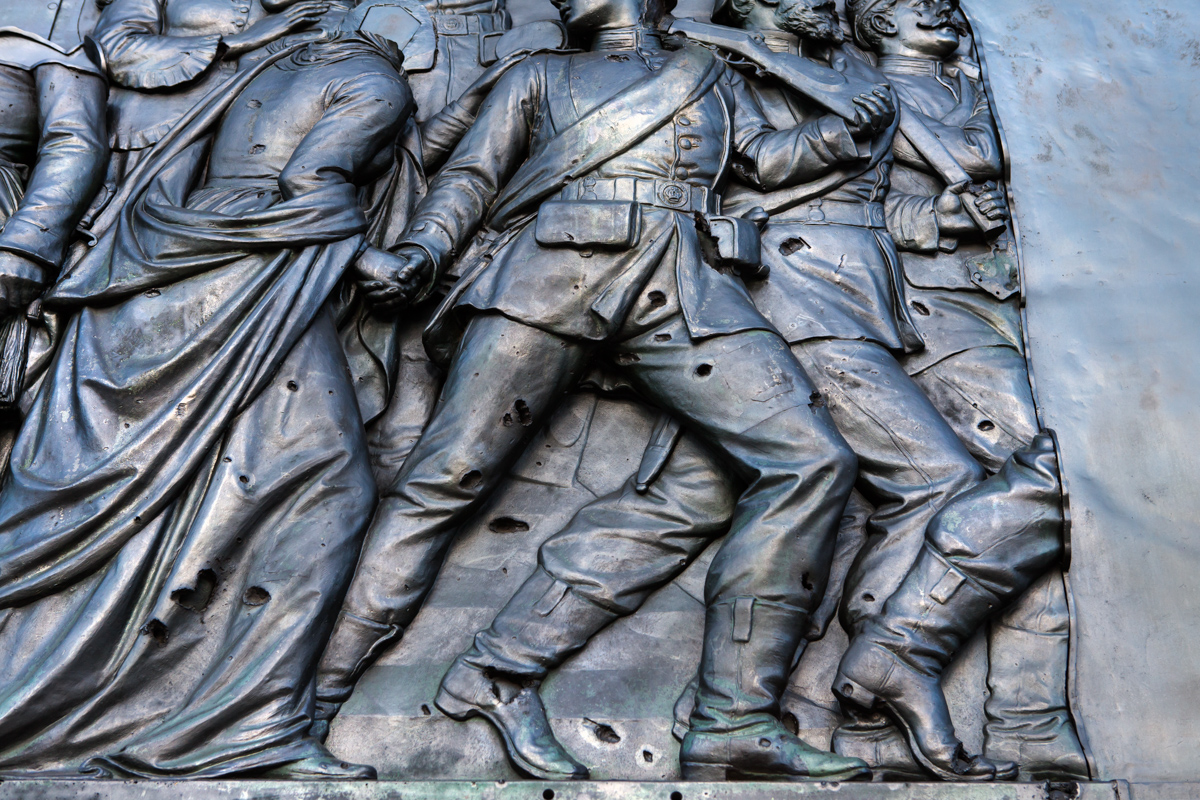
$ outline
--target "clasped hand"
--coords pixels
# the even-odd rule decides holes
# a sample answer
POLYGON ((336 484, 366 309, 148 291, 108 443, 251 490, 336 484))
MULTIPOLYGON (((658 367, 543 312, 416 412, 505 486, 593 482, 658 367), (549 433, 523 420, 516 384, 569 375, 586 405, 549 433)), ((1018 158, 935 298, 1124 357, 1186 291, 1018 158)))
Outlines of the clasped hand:
POLYGON ((354 266, 358 276, 358 286, 363 291, 367 303, 377 311, 393 312, 402 309, 416 300, 433 275, 434 265, 425 250, 415 245, 404 245, 394 253, 369 246, 360 256, 354 266))

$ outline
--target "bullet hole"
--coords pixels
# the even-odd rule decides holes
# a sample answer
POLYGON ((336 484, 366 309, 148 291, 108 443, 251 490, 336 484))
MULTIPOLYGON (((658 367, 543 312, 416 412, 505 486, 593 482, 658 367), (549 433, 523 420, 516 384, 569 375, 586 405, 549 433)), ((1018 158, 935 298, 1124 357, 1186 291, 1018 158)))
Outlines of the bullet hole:
POLYGON ((643 750, 642 755, 643 761, 647 763, 653 763, 654 759, 653 753, 649 750, 643 750))
POLYGON ((683 800, 683 796, 681 792, 677 791, 673 791, 670 796, 670 800, 683 800))
POLYGON ((517 421, 523 426, 527 427, 531 425, 533 420, 531 411, 526 403, 522 398, 515 401, 514 407, 517 413, 517 421))
POLYGON ((671 341, 672 337, 670 333, 661 333, 655 335, 653 339, 657 342, 664 342, 671 341))
POLYGON ((239 481, 244 484, 248 484, 249 482, 249 477, 246 475, 240 475, 239 477, 239 481))
POLYGON ((259 606, 265 604, 270 598, 269 592, 263 588, 258 586, 250 586, 243 595, 243 601, 246 605, 253 606, 259 606))
POLYGON ((788 712, 783 715, 782 722, 786 730, 787 730, 794 735, 798 735, 799 728, 797 717, 792 712, 788 712))
POLYGON ((621 737, 612 726, 589 719, 585 718, 584 722, 588 726, 595 737, 600 741, 606 744, 617 744, 621 742, 621 737))
POLYGON ((606 60, 612 62, 621 63, 629 61, 629 57, 621 54, 611 54, 606 56, 606 60))
POLYGON ((262 107, 262 102, 256 99, 252 99, 247 102, 248 107, 257 109, 262 107))
POLYGON ((809 397, 809 406, 814 409, 824 407, 827 405, 826 401, 819 391, 813 391, 809 397))
POLYGON ((432 713, 431 710, 427 704, 421 704, 420 708, 422 715, 427 716, 431 716, 432 713))
POLYGON ((785 240, 780 244, 779 249, 780 253, 785 256, 790 256, 801 249, 811 247, 805 240, 799 237, 793 237, 785 240))
POLYGON ((140 524, 142 523, 142 519, 140 515, 134 517, 134 520, 135 524, 140 524))
POLYGON ((841 688, 841 694, 847 697, 851 697, 853 694, 853 685, 849 683, 844 683, 841 688))
POLYGON ((991 431, 995 428, 995 424, 991 421, 985 419, 978 423, 977 427, 980 431, 987 432, 991 431))
POLYGON ((801 577, 801 581, 802 585, 805 590, 810 591, 814 590, 815 586, 810 579, 809 573, 804 572, 801 577))
POLYGON ((530 527, 528 523, 524 521, 510 517, 506 516, 495 518, 488 523, 488 529, 495 533, 506 534, 529 531, 530 527))
POLYGON ((156 289, 149 289, 143 294, 147 297, 152 298, 160 296, 161 294, 160 290, 156 289))
POLYGON ((232 458, 228 456, 227 456, 222 459, 224 463, 232 463, 232 458))
POLYGON ((569 241, 575 241, 575 239, 574 235, 568 232, 564 232, 563 234, 564 238, 568 240, 569 241))
POLYGON ((696 368, 695 373, 697 376, 706 377, 710 375, 713 369, 712 364, 702 364, 696 368))
POLYGON ((509 574, 508 573, 508 571, 506 567, 502 567, 502 573, 505 575, 509 574))
POLYGON ((616 364, 623 366, 627 366, 640 361, 640 357, 636 354, 628 353, 618 353, 615 357, 616 364))
POLYGON ((263 153, 266 149, 265 145, 260 144, 256 144, 251 147, 249 151, 251 155, 255 155, 263 153))
POLYGON ((471 470, 463 475, 460 479, 459 484, 461 488, 471 490, 476 488, 482 483, 482 473, 478 470, 471 470))
POLYGON ((171 592, 170 598, 184 608, 197 612, 203 612, 208 606, 217 584, 217 575, 213 570, 205 568, 199 571, 195 587, 184 587, 171 592))
POLYGON ((867 602, 874 602, 875 598, 873 594, 869 593, 865 593, 862 595, 862 599, 867 602))
POLYGON ((1079 797, 1080 793, 1080 788, 1077 782, 1071 781, 1066 781, 1056 782, 1052 781, 1045 784, 1045 788, 1047 800, 1073 800, 1079 797))
POLYGON ((919 314, 925 316, 929 316, 931 313, 927 306, 914 300, 911 304, 914 309, 919 314))
POLYGON ((759 739, 758 743, 760 747, 765 748, 770 748, 772 743, 770 739, 764 737, 759 739))
POLYGON ((131 427, 130 423, 126 422, 125 424, 124 422, 124 428, 128 429, 131 427))
POLYGON ((648 301, 652 309, 653 308, 660 308, 666 305, 667 300, 665 294, 661 291, 655 290, 648 293, 648 301))
POLYGON ((511 427, 514 423, 513 416, 509 413, 505 413, 502 419, 502 423, 504 427, 511 427))
POLYGON ((554 800, 555 795, 554 791, 550 789, 545 789, 542 794, 543 800, 554 800))
POLYGON ((289 380, 286 385, 288 390, 294 392, 298 391, 299 387, 298 383, 293 380, 289 380))
POLYGON ((160 646, 166 645, 169 639, 169 630, 166 625, 157 619, 152 619, 140 629, 140 633, 147 634, 160 646))

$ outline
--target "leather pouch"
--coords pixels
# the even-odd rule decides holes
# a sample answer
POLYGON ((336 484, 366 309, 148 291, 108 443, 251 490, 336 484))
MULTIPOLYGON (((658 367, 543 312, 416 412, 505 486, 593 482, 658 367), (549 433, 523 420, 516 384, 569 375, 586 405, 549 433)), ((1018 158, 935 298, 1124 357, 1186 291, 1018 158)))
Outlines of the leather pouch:
POLYGON ((535 226, 535 240, 540 244, 550 246, 595 247, 617 249, 627 249, 636 245, 640 236, 641 207, 633 201, 575 201, 546 201, 539 209, 535 226))
POLYGON ((759 227, 751 220, 735 217, 710 215, 705 218, 709 234, 715 242, 720 266, 733 268, 737 270, 757 269, 761 262, 761 241, 759 227))

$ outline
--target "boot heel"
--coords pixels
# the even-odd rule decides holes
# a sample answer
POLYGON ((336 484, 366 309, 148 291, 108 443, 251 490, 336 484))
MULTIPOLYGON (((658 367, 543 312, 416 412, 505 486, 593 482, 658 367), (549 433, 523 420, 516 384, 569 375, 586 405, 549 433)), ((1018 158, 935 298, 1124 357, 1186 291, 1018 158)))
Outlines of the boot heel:
POLYGON ((865 709, 869 709, 877 704, 878 700, 876 695, 856 682, 845 676, 843 672, 839 671, 833 685, 834 691, 842 698, 865 709))
POLYGON ((729 769, 727 765, 695 763, 691 762, 681 762, 681 770, 683 779, 687 781, 712 782, 726 782, 729 769))
POLYGON ((441 687, 434 701, 435 706, 449 717, 458 721, 464 721, 479 714, 478 709, 446 691, 441 687))

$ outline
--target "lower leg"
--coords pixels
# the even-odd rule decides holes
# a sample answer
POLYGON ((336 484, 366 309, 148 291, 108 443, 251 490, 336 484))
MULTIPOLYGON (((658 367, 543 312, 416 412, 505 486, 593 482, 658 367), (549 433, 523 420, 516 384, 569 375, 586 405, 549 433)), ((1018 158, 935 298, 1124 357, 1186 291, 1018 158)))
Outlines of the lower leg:
POLYGON ((1062 515, 1057 461, 1050 438, 1038 436, 1031 447, 1015 454, 998 474, 955 499, 931 521, 924 547, 915 563, 881 613, 868 618, 841 662, 834 689, 846 701, 865 708, 880 703, 906 731, 915 756, 934 774, 945 779, 986 780, 1017 777, 1015 764, 996 765, 984 758, 967 756, 955 734, 940 683, 942 672, 965 640, 982 624, 1009 603, 1060 556, 1062 515))
POLYGON ((437 574, 452 535, 460 523, 487 497, 566 388, 574 383, 587 354, 582 346, 497 315, 480 315, 471 321, 450 370, 439 404, 428 427, 406 461, 395 486, 384 494, 370 527, 334 633, 322 659, 317 678, 317 698, 328 718, 349 694, 354 683, 386 643, 396 638, 413 618, 437 574))
POLYGON ((988 636, 989 662, 984 749, 987 756, 1017 762, 1023 780, 1069 779, 1086 780, 1090 772, 1068 707, 1066 693, 1069 642, 1069 620, 1065 585, 1061 571, 1055 567, 1038 579, 1008 610, 990 624, 988 636))
POLYGON ((666 408, 674 408, 687 428, 723 455, 746 486, 735 507, 730 533, 710 568, 705 590, 707 615, 696 704, 680 755, 685 778, 710 779, 747 776, 795 779, 850 779, 870 774, 864 763, 817 751, 783 728, 778 718, 780 699, 810 612, 820 602, 829 568, 834 534, 852 484, 856 461, 822 407, 809 405, 814 388, 778 335, 758 331, 692 343, 682 330, 659 346, 656 331, 621 346, 638 356, 627 369, 635 385, 666 408))

